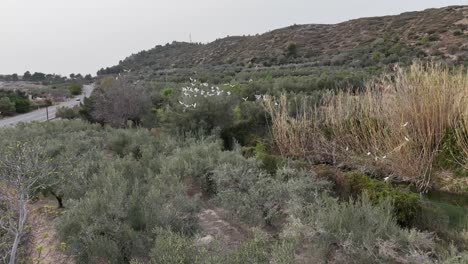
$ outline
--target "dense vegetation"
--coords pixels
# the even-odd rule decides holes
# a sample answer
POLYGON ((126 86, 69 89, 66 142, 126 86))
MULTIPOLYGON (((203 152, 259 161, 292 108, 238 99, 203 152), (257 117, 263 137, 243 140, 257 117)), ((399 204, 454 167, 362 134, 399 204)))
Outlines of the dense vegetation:
MULTIPOLYGON (((463 17, 464 7, 450 7, 389 17, 361 19, 335 25, 313 25, 295 26, 252 37, 232 37, 206 44, 175 43, 133 55, 115 66, 100 70, 94 93, 78 107, 58 110, 59 121, 27 124, 0 130, 0 255, 5 263, 49 262, 58 263, 378 263, 468 263, 468 73, 462 66, 466 52, 466 26, 459 22, 463 17), (425 63, 431 59, 438 59, 441 63, 425 63)), ((0 107, 12 112, 12 99, 0 101, 0 107)), ((79 93, 81 86, 66 84, 70 93, 79 93)))
POLYGON ((27 98, 26 94, 20 91, 14 92, 9 92, 11 91, 4 92, 0 90, 0 116, 10 116, 16 113, 20 114, 29 112, 31 109, 31 101, 27 98))
MULTIPOLYGON (((81 121, 62 121, 49 123, 26 125, 1 131, 2 162, 18 147, 28 155, 36 149, 41 149, 38 159, 49 164, 49 176, 39 179, 36 184, 41 187, 30 193, 34 198, 41 194, 55 196, 65 210, 55 219, 62 247, 78 263, 127 263, 131 261, 137 263, 266 263, 271 260, 277 263, 295 263, 294 258, 319 261, 327 259, 345 263, 379 262, 384 261, 426 262, 446 259, 460 264, 464 261, 454 247, 439 247, 432 234, 400 227, 397 223, 391 200, 383 199, 374 204, 366 193, 355 200, 340 201, 332 190, 332 183, 307 170, 299 163, 288 161, 274 172, 268 172, 260 160, 245 157, 238 145, 231 151, 224 151, 216 135, 208 137, 197 135, 177 139, 164 134, 151 132, 145 129, 115 129, 88 124, 81 121), (227 217, 253 227, 239 245, 234 246, 223 240, 201 243, 200 235, 206 235, 198 223, 198 212, 211 203, 225 209, 227 217), (40 148, 22 148, 25 144, 40 148), (194 187, 201 192, 190 193, 194 187)), ((2 254, 9 252, 10 233, 2 233, 2 254)))
MULTIPOLYGON (((243 98, 241 84, 210 85, 192 78, 178 88, 159 88, 158 84, 140 85, 128 77, 102 79, 94 95, 69 114, 72 118, 80 118, 101 124, 92 124, 82 121, 63 121, 25 125, 0 131, 0 164, 7 164, 20 155, 34 158, 33 171, 49 170, 46 177, 34 178, 34 187, 28 192, 29 202, 50 197, 56 200, 54 223, 58 232, 57 241, 65 259, 83 263, 287 263, 331 262, 335 263, 416 262, 428 263, 432 262, 463 263, 467 261, 466 212, 456 223, 439 207, 395 181, 398 174, 391 170, 393 157, 389 155, 387 164, 374 164, 358 156, 355 148, 360 145, 348 140, 350 155, 342 156, 335 139, 335 153, 320 145, 307 149, 313 141, 306 132, 313 123, 301 121, 308 109, 303 102, 327 103, 329 107, 357 95, 341 93, 300 95, 301 100, 291 101, 287 104, 300 112, 285 109, 286 95, 279 102, 264 94, 243 98), (206 223, 206 212, 221 212, 225 220, 240 226, 240 234, 213 233, 206 225, 215 225, 215 221, 206 223), (281 129, 293 125, 285 131, 301 133, 303 141, 280 141, 281 129), (317 162, 330 164, 321 169, 316 166, 317 162), (352 172, 345 173, 340 170, 344 166, 352 172), (272 138, 267 131, 271 123, 272 138), (379 181, 381 176, 392 180, 379 181)), ((466 71, 446 71, 442 66, 416 65, 411 70, 401 71, 388 81, 400 86, 412 80, 426 83, 419 73, 435 83, 440 78, 453 92, 466 90, 466 71)), ((3 180, 3 210, 2 225, 21 216, 11 203, 19 193, 12 181, 3 180)), ((1 233, 2 251, 7 257, 16 236, 11 233, 1 233)), ((29 229, 25 227, 17 256, 26 259, 29 229)), ((329 123, 324 123, 323 136, 314 134, 315 139, 332 140, 339 127, 330 129, 329 123)), ((452 141, 464 158, 463 131, 456 129, 452 141)), ((358 125, 351 123, 348 132, 357 131, 358 125)), ((366 125, 379 124, 378 120, 371 119, 366 125)), ((359 92, 371 99, 368 89, 359 92)), ((8 171, 1 171, 2 179, 6 179, 8 171)), ((463 175, 463 166, 454 166, 463 175)), ((331 113, 340 114, 335 108, 330 108, 331 113)), ((348 109, 368 109, 363 107, 349 107, 348 109)))

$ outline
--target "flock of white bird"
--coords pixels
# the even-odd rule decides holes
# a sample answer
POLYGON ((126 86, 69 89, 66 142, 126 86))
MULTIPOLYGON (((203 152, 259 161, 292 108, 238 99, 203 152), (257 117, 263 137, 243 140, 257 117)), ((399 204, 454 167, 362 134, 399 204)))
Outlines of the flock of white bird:
MULTIPOLYGON (((179 100, 179 104, 183 106, 186 109, 193 109, 197 107, 197 103, 188 103, 183 101, 192 101, 191 97, 192 98, 197 98, 204 97, 204 98, 216 96, 230 96, 232 93, 219 88, 218 86, 213 86, 206 83, 198 82, 196 79, 190 78, 190 85, 182 88, 182 94, 184 98, 181 100, 179 100)), ((266 95, 255 95, 256 101, 263 101, 266 99, 266 95)), ((236 86, 228 83, 223 85, 232 88, 236 86)), ((245 102, 250 98, 246 97, 242 98, 245 102)), ((276 102, 275 105, 279 105, 276 102)))

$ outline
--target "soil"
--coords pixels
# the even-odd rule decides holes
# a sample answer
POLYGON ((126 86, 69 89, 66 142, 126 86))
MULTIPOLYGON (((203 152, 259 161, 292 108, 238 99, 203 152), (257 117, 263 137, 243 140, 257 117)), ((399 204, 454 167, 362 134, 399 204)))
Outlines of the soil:
POLYGON ((28 256, 29 258, 27 263, 44 264, 73 264, 74 262, 71 256, 66 255, 64 251, 66 245, 61 243, 57 235, 55 226, 54 225, 54 219, 62 213, 61 209, 57 209, 57 203, 55 200, 44 198, 35 203, 30 205, 29 211, 30 213, 28 222, 31 228, 27 248, 28 256))

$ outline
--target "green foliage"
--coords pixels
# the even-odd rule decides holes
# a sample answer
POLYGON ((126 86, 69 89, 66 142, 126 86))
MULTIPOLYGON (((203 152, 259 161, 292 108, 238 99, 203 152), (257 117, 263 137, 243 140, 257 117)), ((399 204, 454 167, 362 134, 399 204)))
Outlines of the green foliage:
POLYGON ((21 96, 14 96, 13 98, 9 98, 15 103, 16 112, 20 114, 29 112, 30 110, 31 112, 31 104, 29 100, 29 99, 26 98, 21 96))
POLYGON ((452 171, 455 175, 460 176, 468 176, 468 171, 464 170, 460 165, 460 163, 463 159, 464 155, 463 151, 458 144, 454 129, 448 129, 444 134, 441 144, 440 151, 437 156, 434 163, 434 168, 443 169, 452 171))
POLYGON ((156 239, 150 255, 151 259, 151 263, 158 264, 164 264, 168 263, 179 264, 198 264, 207 263, 203 261, 206 257, 207 253, 200 247, 196 246, 193 240, 189 237, 174 232, 169 230, 156 229, 156 239))
POLYGON ((287 56, 291 56, 293 57, 297 56, 298 51, 297 44, 295 43, 289 43, 287 46, 286 50, 287 54, 287 56))
POLYGON ((14 114, 16 111, 15 103, 13 102, 11 102, 10 98, 6 97, 0 97, 0 115, 3 116, 8 116, 14 114))
POLYGON ((289 228, 284 232, 290 236, 314 242, 312 247, 308 254, 323 259, 335 259, 341 263, 390 263, 403 260, 410 262, 417 260, 430 262, 429 254, 435 249, 435 243, 430 234, 418 232, 414 230, 406 230, 399 227, 393 217, 391 201, 386 199, 375 205, 365 193, 356 200, 351 200, 347 202, 341 202, 325 195, 304 207, 297 207, 297 214, 290 219, 289 228))
POLYGON ((241 156, 233 155, 225 163, 221 163, 213 172, 213 177, 216 183, 217 193, 216 200, 235 217, 249 223, 256 225, 277 225, 284 216, 283 211, 290 200, 300 201, 305 203, 313 200, 317 192, 326 190, 329 186, 326 182, 318 180, 313 173, 302 170, 297 170, 287 167, 282 168, 272 175, 263 170, 260 163, 254 159, 246 159, 241 156))
POLYGON ((79 110, 79 108, 77 107, 70 108, 68 107, 62 107, 57 109, 56 117, 58 118, 65 119, 76 119, 80 117, 79 110))
POLYGON ((70 84, 67 88, 68 92, 69 90, 70 95, 74 96, 82 94, 82 87, 83 89, 82 85, 81 85, 77 83, 74 83, 70 84))
POLYGON ((255 160, 245 160, 239 157, 235 163, 232 159, 229 164, 223 164, 214 170, 214 174, 217 190, 217 201, 233 215, 249 223, 257 225, 265 224, 268 225, 273 225, 282 215, 280 210, 281 206, 284 202, 286 193, 285 187, 267 173, 261 170, 255 160))
POLYGON ((262 162, 263 168, 271 174, 274 174, 278 168, 279 167, 281 166, 283 161, 281 157, 269 154, 268 154, 267 150, 267 146, 262 142, 258 141, 255 147, 255 154, 257 159, 262 162))
POLYGON ((184 89, 193 89, 191 93, 185 92, 178 97, 174 97, 161 116, 162 127, 167 130, 175 132, 184 133, 192 131, 201 131, 210 132, 216 128, 224 129, 234 122, 234 109, 239 101, 238 97, 233 95, 229 95, 225 92, 211 88, 207 85, 197 84, 196 86, 183 88, 184 89), (206 96, 207 92, 212 96, 206 96))
POLYGON ((167 100, 168 99, 173 95, 173 90, 169 88, 167 88, 163 90, 161 94, 162 97, 167 100))
POLYGON ((350 194, 356 196, 366 192, 369 197, 370 201, 376 204, 385 199, 390 199, 394 204, 394 214, 399 224, 406 226, 412 226, 416 224, 416 220, 419 216, 421 212, 421 205, 417 194, 402 190, 391 186, 391 185, 384 182, 369 178, 369 177, 358 172, 346 173, 346 184, 350 194))

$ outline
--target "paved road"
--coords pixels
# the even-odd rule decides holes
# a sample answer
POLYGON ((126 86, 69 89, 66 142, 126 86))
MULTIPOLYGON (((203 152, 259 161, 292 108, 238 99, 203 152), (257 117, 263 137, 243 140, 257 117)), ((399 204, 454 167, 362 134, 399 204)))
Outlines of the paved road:
MULTIPOLYGON (((0 128, 13 126, 21 122, 27 122, 38 121, 42 122, 47 120, 46 108, 41 109, 24 114, 16 116, 10 118, 0 119, 0 128)), ((94 89, 94 85, 84 85, 83 90, 83 95, 74 98, 69 101, 63 102, 59 104, 51 106, 48 109, 49 115, 49 119, 52 119, 56 117, 56 113, 58 108, 63 107, 73 107, 80 104, 84 97, 89 97, 94 89), (79 101, 76 99, 80 99, 79 101)))

